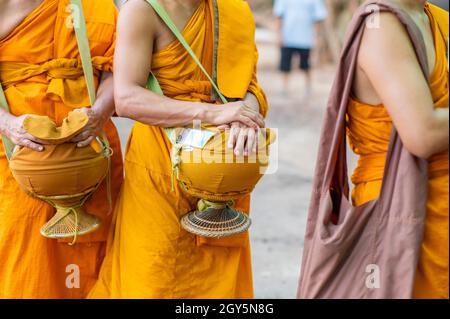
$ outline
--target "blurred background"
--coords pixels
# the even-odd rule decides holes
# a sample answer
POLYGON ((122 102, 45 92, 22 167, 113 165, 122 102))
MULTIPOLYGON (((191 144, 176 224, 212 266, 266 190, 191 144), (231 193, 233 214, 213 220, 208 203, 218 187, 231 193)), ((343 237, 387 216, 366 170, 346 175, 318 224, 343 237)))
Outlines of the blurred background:
MULTIPOLYGON (((259 67, 259 80, 267 95, 270 103, 270 110, 266 126, 278 129, 278 168, 275 174, 265 176, 254 192, 252 198, 252 214, 253 222, 251 233, 255 298, 295 298, 296 294, 307 214, 322 118, 333 79, 336 62, 338 61, 345 31, 354 11, 362 1, 356 0, 312 0, 322 3, 327 13, 326 19, 320 22, 320 26, 314 29, 314 48, 311 53, 311 89, 307 91, 305 75, 298 69, 299 57, 294 57, 288 88, 283 80, 283 76, 278 70, 280 59, 280 37, 279 20, 274 15, 273 7, 275 0, 247 0, 253 10, 257 27, 256 39, 260 55, 259 67)), ((124 147, 133 122, 125 119, 116 119, 124 147)), ((448 10, 449 4, 448 0, 431 1, 448 10)), ((350 153, 349 160, 350 169, 354 164, 355 158, 350 153)))

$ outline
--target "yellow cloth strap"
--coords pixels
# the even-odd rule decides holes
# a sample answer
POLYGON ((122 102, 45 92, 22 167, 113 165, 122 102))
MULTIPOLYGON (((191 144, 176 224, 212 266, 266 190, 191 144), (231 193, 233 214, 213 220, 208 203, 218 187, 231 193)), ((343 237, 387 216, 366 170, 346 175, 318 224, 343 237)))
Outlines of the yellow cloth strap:
POLYGON ((94 81, 94 73, 91 60, 92 61, 86 26, 85 16, 81 0, 70 0, 72 5, 78 8, 79 15, 73 16, 72 15, 73 19, 79 18, 79 21, 73 21, 73 25, 76 33, 77 43, 80 54, 87 87, 90 101, 92 106, 94 105, 96 97, 96 93, 94 81))
POLYGON ((202 212, 207 210, 210 209, 223 209, 227 207, 231 207, 234 206, 234 201, 222 202, 214 202, 203 199, 200 199, 197 204, 198 211, 202 212))
MULTIPOLYGON (((70 0, 71 4, 77 8, 79 13, 78 15, 72 15, 73 19, 79 18, 79 21, 73 21, 74 28, 77 40, 77 43, 81 59, 83 69, 91 106, 95 105, 96 95, 96 91, 94 81, 94 73, 87 31, 84 12, 82 4, 82 0, 70 0)), ((111 180, 111 156, 112 154, 109 142, 105 133, 102 130, 101 135, 105 149, 110 151, 108 158, 108 174, 106 183, 107 185, 107 198, 109 206, 109 214, 112 210, 111 180)))
POLYGON ((71 246, 75 245, 78 236, 78 232, 77 230, 79 225, 78 214, 77 209, 81 207, 83 205, 79 205, 75 207, 63 207, 56 205, 53 206, 59 211, 64 212, 60 217, 59 219, 55 220, 52 224, 48 225, 48 227, 52 227, 70 214, 73 214, 75 219, 75 230, 73 234, 73 238, 71 243, 68 244, 71 246))

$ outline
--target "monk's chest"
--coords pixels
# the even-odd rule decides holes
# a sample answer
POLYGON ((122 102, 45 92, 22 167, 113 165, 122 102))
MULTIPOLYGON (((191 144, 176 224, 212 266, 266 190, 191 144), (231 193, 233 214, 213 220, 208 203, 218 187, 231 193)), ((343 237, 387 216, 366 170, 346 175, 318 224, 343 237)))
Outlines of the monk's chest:
POLYGON ((29 15, 41 5, 44 0, 4 0, 0 2, 0 39, 7 37, 11 32, 25 20, 28 15, 29 15))
MULTIPOLYGON (((196 11, 199 9, 200 1, 196 0, 198 1, 193 1, 191 5, 187 5, 183 6, 176 3, 172 5, 163 5, 168 14, 171 18, 180 32, 184 30, 191 20, 196 11)), ((173 33, 162 20, 159 20, 158 31, 158 35, 156 39, 155 48, 156 51, 159 51, 166 47, 176 39, 173 33)))

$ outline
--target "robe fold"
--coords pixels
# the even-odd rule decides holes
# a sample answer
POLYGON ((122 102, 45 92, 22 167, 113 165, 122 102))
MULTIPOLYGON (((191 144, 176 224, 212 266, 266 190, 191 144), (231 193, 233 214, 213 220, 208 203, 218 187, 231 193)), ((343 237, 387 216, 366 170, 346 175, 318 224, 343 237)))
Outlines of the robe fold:
MULTIPOLYGON (((171 164, 170 155, 171 145, 162 128, 136 123, 133 129, 127 146, 125 164, 125 180, 115 213, 117 218, 115 230, 108 245, 107 255, 98 282, 89 297, 94 298, 249 298, 253 297, 250 249, 248 233, 225 239, 209 239, 192 235, 181 228, 180 218, 195 208, 197 200, 185 194, 178 185, 171 191, 171 164)), ((217 74, 220 89, 230 98, 243 99, 249 90, 259 99, 262 115, 267 113, 267 100, 256 79, 256 67, 257 57, 254 35, 255 26, 248 6, 244 1, 232 0, 221 1, 203 0, 183 31, 183 35, 210 74, 217 74), (217 71, 214 67, 214 29, 215 22, 214 9, 218 9, 220 23, 218 32, 217 71), (235 67, 239 56, 247 63, 240 68, 235 67), (245 31, 236 26, 245 25, 245 31), (228 51, 220 54, 225 47, 228 51)), ((152 69, 166 96, 179 100, 213 102, 211 85, 181 44, 177 40, 153 55, 152 69)), ((249 196, 236 203, 239 210, 249 212, 249 196)))
MULTIPOLYGON (((105 254, 106 240, 112 215, 108 214, 109 208, 106 191, 106 182, 103 182, 97 191, 85 205, 86 211, 98 216, 103 223, 100 229, 88 235, 78 237, 77 242, 73 247, 66 244, 72 240, 47 239, 40 235, 40 228, 55 214, 55 209, 43 201, 30 197, 20 190, 9 169, 3 146, 0 140, 0 298, 84 298, 97 279, 101 263, 105 254)), ((58 126, 72 109, 90 106, 74 30, 70 25, 69 0, 45 0, 24 19, 13 31, 0 41, 0 78, 12 115, 34 114, 49 116, 58 126)), ((117 17, 117 10, 112 0, 83 1, 87 24, 87 28, 95 74, 95 84, 98 85, 101 71, 112 71, 113 54, 115 45, 115 28, 117 17)), ((116 129, 112 122, 108 121, 104 128, 114 153, 112 160, 112 189, 113 205, 118 194, 123 177, 120 143, 116 129)))
MULTIPOLYGON (((432 157, 429 161, 429 172, 427 211, 425 230, 417 272, 414 294, 414 298, 449 298, 449 171, 449 165, 448 150, 432 157)), ((355 186, 352 195, 353 203, 358 206, 377 198, 380 192, 389 140, 392 130, 392 121, 387 111, 383 105, 368 105, 352 98, 348 106, 348 128, 347 132, 352 150, 359 156, 358 163, 351 180, 355 186)), ((435 68, 430 77, 429 82, 434 103, 436 108, 449 108, 449 80, 447 52, 449 17, 447 12, 430 4, 426 4, 425 10, 430 19, 435 40, 436 60, 435 68)))

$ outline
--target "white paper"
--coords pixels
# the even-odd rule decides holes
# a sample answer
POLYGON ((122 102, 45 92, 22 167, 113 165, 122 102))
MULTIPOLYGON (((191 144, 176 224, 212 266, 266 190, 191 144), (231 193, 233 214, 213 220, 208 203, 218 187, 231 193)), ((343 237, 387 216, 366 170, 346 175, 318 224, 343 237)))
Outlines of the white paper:
POLYGON ((208 130, 204 130, 187 128, 185 129, 184 129, 180 137, 179 138, 178 143, 184 146, 185 147, 191 147, 198 148, 202 149, 210 140, 215 134, 216 133, 208 130))

